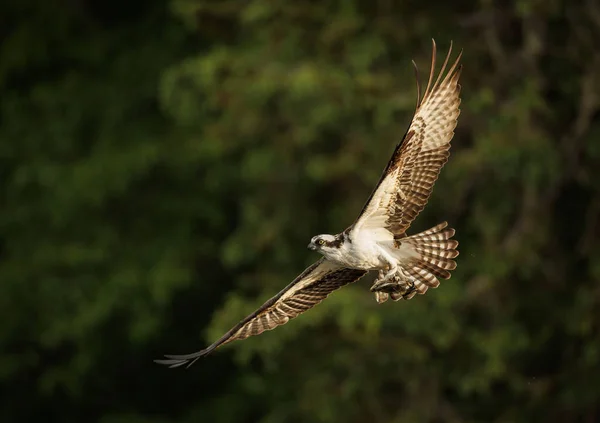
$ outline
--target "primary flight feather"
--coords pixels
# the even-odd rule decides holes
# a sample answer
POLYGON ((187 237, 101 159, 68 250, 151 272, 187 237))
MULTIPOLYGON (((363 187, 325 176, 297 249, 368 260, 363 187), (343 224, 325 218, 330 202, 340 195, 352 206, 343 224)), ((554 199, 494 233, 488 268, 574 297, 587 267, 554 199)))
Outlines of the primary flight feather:
POLYGON ((440 171, 448 159, 451 141, 460 111, 460 87, 458 83, 461 71, 459 64, 462 51, 447 71, 452 45, 436 79, 436 44, 433 40, 432 64, 427 85, 422 97, 417 71, 417 107, 407 132, 396 148, 376 187, 353 225, 337 235, 320 235, 313 237, 308 247, 324 256, 304 271, 285 288, 204 350, 185 355, 169 355, 155 362, 173 367, 189 365, 226 343, 256 335, 286 323, 319 303, 335 290, 358 280, 371 270, 378 271, 378 277, 371 288, 378 302, 384 302, 390 297, 394 300, 409 299, 439 285, 439 278, 448 279, 456 264, 453 259, 459 254, 457 250, 458 242, 451 239, 455 232, 444 222, 416 235, 406 236, 406 230, 427 203, 440 171))

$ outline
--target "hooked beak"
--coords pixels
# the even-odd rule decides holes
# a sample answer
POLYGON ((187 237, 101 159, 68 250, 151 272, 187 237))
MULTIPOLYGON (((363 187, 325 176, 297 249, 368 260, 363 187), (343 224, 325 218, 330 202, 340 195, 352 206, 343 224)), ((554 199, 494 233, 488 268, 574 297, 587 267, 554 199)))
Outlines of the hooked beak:
POLYGON ((307 248, 310 250, 314 251, 317 250, 317 246, 313 243, 311 243, 313 242, 309 243, 307 248))

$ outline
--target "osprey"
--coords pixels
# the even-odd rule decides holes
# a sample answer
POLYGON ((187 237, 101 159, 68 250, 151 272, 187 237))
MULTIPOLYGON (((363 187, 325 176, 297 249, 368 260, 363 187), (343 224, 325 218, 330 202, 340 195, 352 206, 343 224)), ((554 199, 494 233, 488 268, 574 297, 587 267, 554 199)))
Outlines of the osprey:
POLYGON ((286 323, 319 303, 335 290, 358 280, 371 270, 378 271, 378 276, 371 288, 378 303, 382 303, 390 297, 395 301, 412 298, 416 293, 423 294, 430 288, 436 288, 439 284, 438 278, 448 279, 456 264, 452 259, 458 256, 457 241, 451 239, 455 232, 444 222, 430 229, 408 237, 406 231, 412 222, 425 206, 441 169, 448 160, 450 144, 460 111, 460 87, 458 83, 462 66, 458 66, 462 51, 444 76, 452 50, 452 43, 439 74, 434 82, 434 72, 436 64, 436 45, 433 39, 433 47, 431 69, 426 89, 422 97, 417 67, 413 60, 417 82, 417 107, 408 130, 396 148, 377 185, 354 224, 338 235, 319 235, 312 238, 307 248, 323 254, 322 258, 310 266, 281 291, 211 345, 200 351, 185 355, 169 355, 155 362, 173 367, 189 365, 224 344, 256 335, 286 323))

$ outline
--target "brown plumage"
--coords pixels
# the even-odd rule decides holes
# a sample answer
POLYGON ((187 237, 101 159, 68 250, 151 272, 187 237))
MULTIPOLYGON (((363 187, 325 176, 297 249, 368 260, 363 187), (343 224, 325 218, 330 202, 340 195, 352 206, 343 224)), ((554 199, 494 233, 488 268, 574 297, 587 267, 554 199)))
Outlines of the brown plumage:
MULTIPOLYGON (((376 187, 353 225, 337 236, 318 238, 319 245, 330 250, 326 256, 309 267, 286 287, 204 350, 185 355, 166 355, 166 359, 154 360, 160 364, 175 367, 193 364, 199 357, 205 356, 224 344, 256 335, 284 324, 321 302, 332 292, 363 277, 370 270, 384 271, 380 265, 368 265, 360 259, 370 252, 369 247, 360 251, 360 246, 368 245, 374 239, 389 247, 397 262, 398 270, 393 280, 378 279, 370 290, 375 292, 377 301, 409 299, 439 285, 438 278, 448 279, 456 264, 453 259, 458 256, 457 241, 450 239, 455 233, 445 222, 418 234, 406 237, 406 230, 427 203, 440 171, 448 159, 450 144, 460 111, 460 88, 458 84, 461 68, 458 64, 462 52, 446 73, 452 46, 435 81, 436 47, 434 40, 431 69, 427 86, 422 96, 417 72, 417 106, 411 123, 402 140, 397 146, 376 187), (342 250, 356 254, 340 256, 342 250), (352 264, 342 265, 343 259, 352 264), (337 253, 339 260, 331 259, 337 253)), ((390 273, 395 272, 394 262, 389 262, 390 273)), ((310 248, 318 249, 311 241, 310 248)))
POLYGON ((191 365, 199 358, 210 353, 215 349, 231 341, 244 339, 250 336, 258 335, 285 323, 316 305, 326 298, 330 293, 348 284, 356 281, 365 275, 368 271, 344 268, 322 258, 308 268, 285 288, 266 302, 256 311, 239 323, 206 349, 188 355, 166 355, 167 359, 159 359, 154 362, 172 367, 191 365))
MULTIPOLYGON (((367 202, 354 226, 376 226, 383 220, 383 226, 393 234, 396 247, 407 241, 406 231, 427 203, 440 172, 450 156, 450 144, 460 111, 460 86, 458 82, 462 68, 459 64, 462 51, 446 73, 452 49, 452 44, 436 79, 435 70, 437 58, 435 41, 433 41, 432 64, 426 89, 422 97, 416 64, 418 101, 417 107, 411 123, 403 139, 397 146, 376 188, 367 202)), ((385 288, 376 281, 372 290, 377 291, 376 298, 378 302, 386 301, 389 293, 396 300, 400 298, 409 299, 417 292, 424 294, 428 287, 436 287, 440 284, 436 277, 449 278, 451 269, 441 268, 422 259, 419 263, 402 263, 402 270, 398 276, 403 282, 396 286, 388 284, 385 288)), ((431 246, 437 254, 458 256, 457 241, 447 244, 441 243, 431 246)), ((454 235, 454 230, 450 229, 443 233, 449 238, 454 235)), ((439 225, 421 234, 413 235, 412 239, 436 229, 439 225)))
POLYGON ((452 44, 436 80, 433 82, 437 58, 435 41, 433 41, 432 62, 428 83, 424 95, 420 97, 421 91, 416 64, 418 98, 416 110, 411 123, 403 139, 397 146, 376 188, 365 205, 355 225, 362 225, 368 219, 381 214, 385 215, 385 227, 397 237, 404 237, 406 231, 412 222, 423 209, 430 196, 441 169, 448 160, 450 145, 460 112, 460 86, 458 82, 462 68, 458 64, 462 55, 462 50, 444 78, 443 78, 452 50, 452 44), (386 190, 393 192, 387 199, 385 194, 386 190), (389 185, 383 183, 390 178, 391 190, 389 185))

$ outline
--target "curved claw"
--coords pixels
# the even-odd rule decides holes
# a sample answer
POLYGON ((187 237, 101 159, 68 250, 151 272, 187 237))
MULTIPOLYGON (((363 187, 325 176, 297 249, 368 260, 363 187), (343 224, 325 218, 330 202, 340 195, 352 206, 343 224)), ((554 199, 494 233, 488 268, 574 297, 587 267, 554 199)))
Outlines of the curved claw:
POLYGON ((371 292, 382 291, 389 291, 387 292, 397 291, 400 284, 401 277, 396 274, 389 277, 387 275, 381 279, 377 279, 374 283, 370 288, 371 292))

